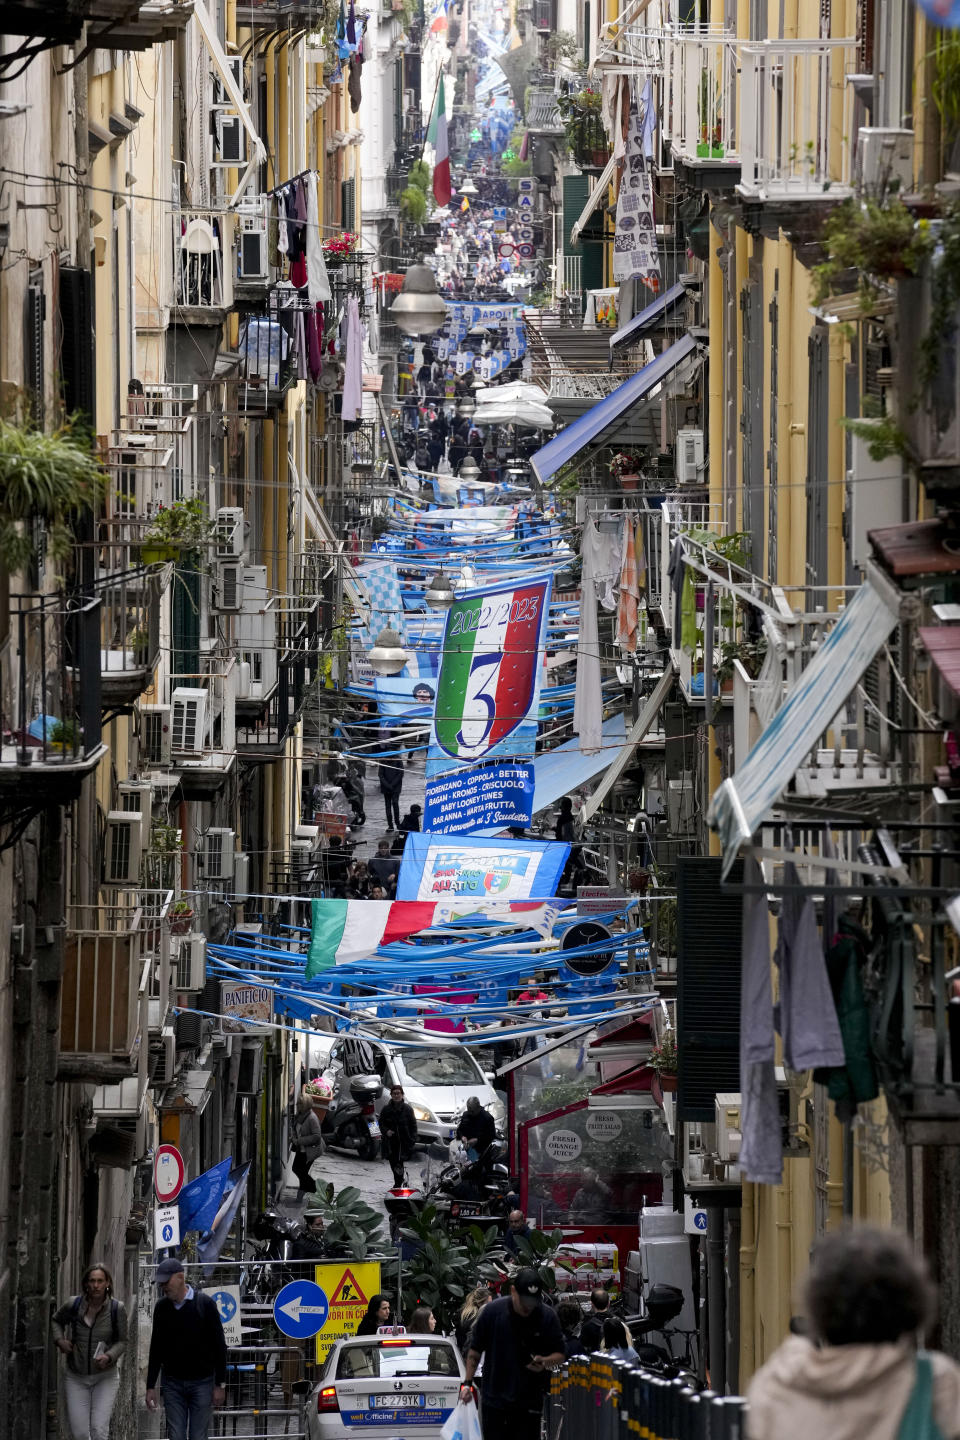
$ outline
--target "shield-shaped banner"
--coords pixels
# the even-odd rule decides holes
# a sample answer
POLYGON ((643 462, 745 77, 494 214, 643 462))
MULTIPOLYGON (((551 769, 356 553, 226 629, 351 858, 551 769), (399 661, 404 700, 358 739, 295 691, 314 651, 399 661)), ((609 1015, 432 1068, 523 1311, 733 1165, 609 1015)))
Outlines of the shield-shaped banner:
POLYGON ((547 575, 516 585, 505 585, 468 593, 458 598, 447 615, 435 709, 432 753, 442 762, 435 768, 444 768, 441 756, 467 763, 490 757, 532 755, 534 750, 543 641, 553 578, 547 575))

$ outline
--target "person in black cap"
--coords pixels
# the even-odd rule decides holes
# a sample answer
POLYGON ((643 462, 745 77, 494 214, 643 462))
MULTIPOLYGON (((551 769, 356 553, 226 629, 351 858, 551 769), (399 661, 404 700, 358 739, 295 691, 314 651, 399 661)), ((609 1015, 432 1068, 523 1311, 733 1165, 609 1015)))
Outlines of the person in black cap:
POLYGON ((484 1440, 540 1440, 543 1399, 548 1382, 548 1370, 564 1363, 565 1348, 562 1330, 555 1311, 542 1303, 542 1282, 536 1269, 523 1266, 512 1279, 509 1296, 489 1303, 479 1312, 469 1342, 461 1400, 477 1399, 472 1381, 483 1358, 483 1404, 481 1419, 484 1440))
POLYGON ((145 1404, 152 1412, 158 1408, 157 1382, 161 1375, 168 1440, 207 1440, 212 1408, 224 1403, 226 1376, 226 1343, 219 1309, 212 1298, 188 1285, 181 1260, 171 1257, 162 1261, 156 1270, 156 1282, 163 1296, 155 1307, 147 1368, 145 1404))

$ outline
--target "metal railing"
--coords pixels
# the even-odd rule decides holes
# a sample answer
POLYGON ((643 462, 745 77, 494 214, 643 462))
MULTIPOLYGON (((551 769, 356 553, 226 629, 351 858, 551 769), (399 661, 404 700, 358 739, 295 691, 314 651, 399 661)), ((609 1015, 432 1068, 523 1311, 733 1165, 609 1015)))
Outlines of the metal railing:
POLYGON ((742 1440, 746 1403, 745 1398, 695 1390, 685 1374, 671 1380, 651 1371, 601 1354, 590 1357, 576 1357, 553 1379, 547 1407, 549 1440, 560 1440, 560 1435, 590 1435, 595 1440, 631 1440, 638 1434, 661 1440, 742 1440))
POLYGON ((672 88, 665 98, 664 137, 670 140, 673 154, 688 163, 720 162, 738 164, 740 144, 739 88, 740 76, 738 42, 734 33, 715 29, 678 27, 665 36, 664 73, 672 78, 672 88))
POLYGON ((834 199, 851 193, 855 93, 847 78, 857 70, 857 47, 854 39, 769 41, 742 46, 740 193, 752 198, 823 196, 826 191, 834 199))
MULTIPOLYGON (((155 665, 159 650, 159 599, 170 567, 157 568, 141 566, 137 542, 131 539, 106 539, 96 545, 97 576, 94 583, 101 600, 100 662, 104 685, 115 685, 119 682, 143 680, 155 665)), ((126 528, 137 522, 119 522, 126 528)))
POLYGON ((100 598, 68 597, 59 592, 50 594, 16 594, 10 596, 10 640, 0 651, 0 768, 59 767, 86 763, 101 750, 100 679, 100 598))
POLYGON ((174 305, 180 309, 220 312, 231 306, 233 299, 233 269, 232 250, 234 218, 225 212, 208 210, 180 209, 174 211, 172 217, 173 270, 174 283, 173 292, 174 305))

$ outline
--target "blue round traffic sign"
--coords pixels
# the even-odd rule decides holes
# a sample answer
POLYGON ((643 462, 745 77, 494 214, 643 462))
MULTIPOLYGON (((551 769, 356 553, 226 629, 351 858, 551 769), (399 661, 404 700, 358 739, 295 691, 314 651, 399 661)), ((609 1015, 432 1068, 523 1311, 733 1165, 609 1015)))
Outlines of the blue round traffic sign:
POLYGON ((173 1227, 169 1223, 162 1225, 161 1232, 161 1236, 165 1244, 171 1244, 173 1240, 173 1227))
POLYGON ((227 1290, 216 1290, 208 1292, 216 1304, 222 1321, 226 1325, 233 1317, 237 1308, 234 1296, 227 1290))
POLYGON ((329 1306, 326 1294, 317 1284, 308 1280, 298 1280, 285 1285, 276 1297, 274 1304, 274 1319, 279 1331, 293 1339, 306 1339, 312 1337, 324 1327, 328 1316, 329 1306))

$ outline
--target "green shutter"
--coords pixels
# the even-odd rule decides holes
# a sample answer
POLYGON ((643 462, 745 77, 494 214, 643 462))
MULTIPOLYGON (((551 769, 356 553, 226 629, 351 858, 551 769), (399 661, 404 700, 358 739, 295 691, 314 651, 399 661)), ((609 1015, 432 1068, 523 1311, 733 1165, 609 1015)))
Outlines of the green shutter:
POLYGON ((563 253, 578 255, 584 253, 584 246, 571 243, 571 230, 582 212, 589 197, 589 177, 581 173, 563 176, 563 253))
POLYGON ((342 224, 345 231, 353 231, 357 228, 356 221, 355 180, 351 178, 341 182, 341 204, 342 224))
MULTIPOLYGON (((679 855, 677 863, 678 954, 677 975, 678 1119, 711 1123, 715 1116, 715 1094, 739 1091, 740 988, 743 896, 720 887, 721 858, 679 855)), ((735 888, 742 884, 742 862, 737 861, 731 873, 728 885, 735 888)))
POLYGON ((174 675, 198 675, 200 668, 200 630, 201 576, 198 569, 178 566, 175 574, 172 613, 173 644, 172 669, 174 675))

